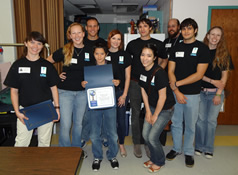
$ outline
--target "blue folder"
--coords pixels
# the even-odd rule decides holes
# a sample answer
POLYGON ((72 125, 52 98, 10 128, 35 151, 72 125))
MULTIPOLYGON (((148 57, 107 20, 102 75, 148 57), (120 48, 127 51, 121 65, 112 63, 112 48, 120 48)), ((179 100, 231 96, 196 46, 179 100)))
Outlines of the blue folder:
POLYGON ((31 130, 40 126, 58 119, 58 116, 51 100, 48 100, 43 102, 20 109, 20 112, 24 114, 25 116, 29 118, 29 120, 25 120, 24 118, 24 121, 28 130, 31 130))

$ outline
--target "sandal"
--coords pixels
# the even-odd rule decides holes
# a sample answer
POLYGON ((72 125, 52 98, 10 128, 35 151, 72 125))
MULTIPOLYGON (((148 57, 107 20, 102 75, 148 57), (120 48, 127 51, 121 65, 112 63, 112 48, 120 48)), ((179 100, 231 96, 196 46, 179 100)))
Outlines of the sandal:
POLYGON ((163 166, 161 166, 157 168, 156 169, 151 166, 149 168, 149 172, 154 173, 159 171, 162 167, 163 166))
POLYGON ((148 168, 152 166, 154 164, 149 160, 145 162, 144 161, 143 166, 146 168, 148 168))

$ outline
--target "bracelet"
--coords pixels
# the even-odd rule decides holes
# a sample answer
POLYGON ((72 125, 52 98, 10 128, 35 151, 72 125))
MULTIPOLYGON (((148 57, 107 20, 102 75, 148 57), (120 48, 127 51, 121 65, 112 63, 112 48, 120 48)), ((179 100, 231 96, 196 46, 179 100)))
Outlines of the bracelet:
POLYGON ((214 96, 220 96, 221 98, 221 94, 217 94, 214 96))
POLYGON ((60 109, 60 106, 54 106, 55 109, 60 109))

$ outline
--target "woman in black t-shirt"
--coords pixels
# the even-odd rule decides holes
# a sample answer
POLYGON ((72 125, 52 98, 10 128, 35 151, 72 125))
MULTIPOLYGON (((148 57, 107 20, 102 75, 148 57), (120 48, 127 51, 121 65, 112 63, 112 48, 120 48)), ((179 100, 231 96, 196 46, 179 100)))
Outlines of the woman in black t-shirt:
POLYGON ((175 103, 175 100, 171 89, 170 89, 168 77, 166 72, 158 65, 154 62, 157 57, 156 47, 152 44, 146 44, 142 50, 140 58, 143 65, 145 69, 140 76, 139 84, 141 88, 142 97, 144 102, 146 111, 142 134, 146 144, 149 148, 151 154, 150 160, 144 162, 144 167, 148 167, 150 172, 155 172, 159 171, 161 167, 165 164, 165 157, 163 149, 159 139, 161 133, 171 118, 174 110, 173 107, 175 103))
POLYGON ((228 74, 229 70, 234 69, 228 51, 225 41, 223 29, 219 26, 213 26, 207 33, 204 39, 204 43, 209 47, 212 58, 212 60, 209 65, 207 70, 202 80, 202 90, 200 94, 199 116, 196 124, 195 147, 195 155, 201 155, 203 151, 206 158, 210 159, 213 157, 214 145, 215 132, 217 124, 217 118, 223 102, 224 100, 224 89, 228 78, 228 74))
POLYGON ((122 35, 120 31, 118 30, 113 30, 109 33, 108 38, 108 44, 109 52, 107 57, 106 58, 108 64, 112 64, 113 68, 114 79, 115 78, 120 80, 120 84, 116 87, 117 109, 117 127, 118 139, 120 151, 120 153, 122 157, 126 157, 127 155, 126 149, 125 149, 124 145, 124 141, 126 134, 126 108, 128 101, 128 95, 127 97, 130 82, 131 64, 131 57, 127 52, 123 50, 123 46, 122 35))
POLYGON ((57 50, 52 55, 47 58, 51 63, 59 62, 63 62, 63 71, 60 75, 61 81, 58 86, 59 90, 59 98, 61 118, 60 125, 59 146, 68 147, 72 146, 77 147, 81 147, 81 140, 82 122, 83 118, 86 108, 87 100, 85 91, 81 84, 84 79, 84 66, 91 65, 95 63, 92 53, 92 49, 83 44, 83 39, 85 34, 84 27, 76 22, 71 24, 66 31, 68 42, 64 47, 57 50), (70 132, 72 126, 72 143, 70 137, 70 132))
MULTIPOLYGON (((57 72, 52 64, 40 56, 42 52, 43 47, 46 42, 45 38, 38 32, 31 32, 27 37, 24 42, 25 46, 24 51, 22 58, 15 61, 11 67, 5 80, 4 84, 11 87, 11 96, 12 104, 14 108, 17 118, 17 135, 15 141, 15 147, 25 147, 29 146, 32 136, 33 130, 28 131, 24 121, 29 118, 19 111, 19 106, 26 107, 40 103, 45 101, 50 100, 54 101, 55 108, 58 115, 58 121, 60 117, 59 108, 59 102, 57 86, 56 86, 60 80, 59 79, 57 72)), ((52 136, 53 121, 45 124, 38 127, 38 147, 46 147, 50 146, 51 134, 52 136)))

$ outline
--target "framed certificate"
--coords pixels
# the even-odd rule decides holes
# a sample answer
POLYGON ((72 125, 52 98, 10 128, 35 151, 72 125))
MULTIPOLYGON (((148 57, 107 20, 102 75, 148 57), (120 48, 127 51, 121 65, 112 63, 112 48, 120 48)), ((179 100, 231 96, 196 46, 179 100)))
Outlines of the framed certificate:
POLYGON ((109 86, 105 87, 93 88, 87 89, 87 95, 89 107, 91 109, 97 109, 113 107, 115 106, 115 98, 114 87, 112 86, 109 86))

